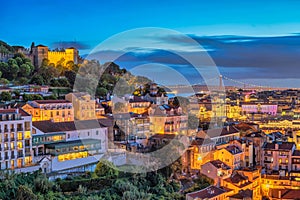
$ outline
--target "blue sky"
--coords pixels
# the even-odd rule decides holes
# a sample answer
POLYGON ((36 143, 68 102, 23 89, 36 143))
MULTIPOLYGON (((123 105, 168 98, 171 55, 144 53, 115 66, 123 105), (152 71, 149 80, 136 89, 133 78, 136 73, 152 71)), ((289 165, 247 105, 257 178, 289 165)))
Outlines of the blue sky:
MULTIPOLYGON (((160 1, 156 0, 150 1, 133 1, 127 0, 105 1, 88 0, 62 1, 57 0, 45 1, 30 0, 24 1, 1 1, 0 24, 0 39, 12 45, 23 45, 28 47, 33 40, 37 44, 41 43, 53 47, 71 45, 77 45, 82 55, 86 54, 104 40, 118 33, 131 29, 145 27, 159 27, 172 29, 189 35, 201 44, 215 50, 209 53, 219 67, 220 71, 230 77, 244 79, 249 78, 258 83, 268 78, 270 84, 283 85, 281 79, 292 80, 285 84, 292 86, 298 78, 297 63, 299 63, 299 55, 300 11, 300 1, 293 0, 287 1, 248 1, 232 0, 226 1, 222 0, 216 1, 182 1, 172 0, 160 1), (291 69, 283 72, 282 68, 291 69)), ((151 58, 155 57, 159 51, 152 51, 147 58, 146 62, 151 62, 151 58)), ((183 63, 167 63, 167 60, 173 60, 166 55, 166 63, 178 68, 183 63)), ((124 66, 129 68, 138 62, 123 61, 124 66)), ((174 43, 179 41, 164 40, 164 43, 174 43)), ((134 58, 141 62, 141 57, 134 58)), ((186 51, 186 47, 181 50, 186 51)))

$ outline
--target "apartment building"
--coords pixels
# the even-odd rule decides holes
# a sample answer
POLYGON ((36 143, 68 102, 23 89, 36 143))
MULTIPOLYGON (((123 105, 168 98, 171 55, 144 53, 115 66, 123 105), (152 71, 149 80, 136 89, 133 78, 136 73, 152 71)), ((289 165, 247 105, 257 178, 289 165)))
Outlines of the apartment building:
POLYGON ((32 148, 31 133, 32 129, 31 116, 22 109, 4 109, 0 111, 0 145, 1 143, 0 150, 0 169, 4 170, 5 169, 12 169, 21 168, 32 165, 32 159, 33 155, 32 148))
POLYGON ((24 105, 22 108, 24 110, 31 115, 32 115, 32 120, 33 122, 38 121, 45 121, 50 120, 56 122, 61 122, 74 121, 74 111, 73 107, 72 102, 65 100, 34 100, 36 101, 31 101, 24 105))

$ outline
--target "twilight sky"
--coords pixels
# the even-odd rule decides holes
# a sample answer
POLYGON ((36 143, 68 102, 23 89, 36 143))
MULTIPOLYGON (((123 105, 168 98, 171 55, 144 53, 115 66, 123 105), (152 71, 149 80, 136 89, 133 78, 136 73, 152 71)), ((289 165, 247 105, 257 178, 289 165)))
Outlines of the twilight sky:
MULTIPOLYGON (((86 55, 99 44, 108 38, 116 34, 130 29, 146 27, 161 27, 175 30, 188 35, 204 47, 217 65, 221 73, 233 79, 261 85, 292 87, 300 87, 300 72, 299 68, 300 54, 300 1, 294 0, 263 1, 255 0, 247 2, 238 0, 201 1, 197 0, 189 1, 166 0, 140 1, 123 0, 107 1, 87 0, 61 1, 57 0, 45 1, 32 0, 22 1, 1 1, 0 24, 0 39, 12 45, 21 45, 29 47, 33 40, 37 44, 41 43, 53 47, 64 47, 73 46, 77 47, 82 55, 86 55)), ((117 62, 123 67, 131 69, 140 64, 157 63, 169 66, 183 73, 187 73, 194 83, 199 79, 193 76, 193 71, 188 69, 190 64, 170 53, 179 51, 184 53, 202 55, 179 35, 147 35, 147 38, 140 39, 139 53, 127 51, 132 47, 126 46, 127 52, 117 62), (166 48, 150 49, 144 49, 143 43, 150 38, 155 42, 159 42, 166 48)), ((110 54, 124 51, 117 42, 110 49, 102 50, 96 54, 101 61, 109 60, 110 54)), ((152 79, 159 79, 157 76, 152 79)))

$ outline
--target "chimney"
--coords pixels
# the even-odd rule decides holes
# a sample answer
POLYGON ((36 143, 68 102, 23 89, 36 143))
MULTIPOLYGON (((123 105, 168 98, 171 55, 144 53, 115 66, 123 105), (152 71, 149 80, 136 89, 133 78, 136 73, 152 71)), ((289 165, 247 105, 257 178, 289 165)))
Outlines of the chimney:
POLYGON ((281 190, 279 190, 278 193, 278 198, 281 199, 281 190))
POLYGON ((279 144, 277 143, 275 143, 275 149, 278 150, 279 148, 279 144))
POLYGON ((230 128, 228 124, 226 127, 227 128, 227 132, 229 132, 230 128))

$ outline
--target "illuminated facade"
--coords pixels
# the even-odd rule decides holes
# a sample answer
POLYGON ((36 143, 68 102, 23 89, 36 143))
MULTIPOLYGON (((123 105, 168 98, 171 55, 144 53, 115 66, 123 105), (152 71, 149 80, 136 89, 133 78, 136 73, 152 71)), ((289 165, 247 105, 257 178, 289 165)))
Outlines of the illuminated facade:
POLYGON ((227 165, 223 162, 219 160, 213 160, 202 165, 201 168, 200 173, 205 175, 210 178, 214 180, 214 184, 218 186, 221 186, 224 179, 229 178, 232 172, 232 169, 227 165))
POLYGON ((93 100, 89 94, 80 92, 82 93, 70 93, 65 96, 65 99, 70 102, 72 102, 72 103, 74 110, 74 118, 77 120, 87 120, 96 119, 96 110, 95 105, 96 107, 96 102, 94 99, 93 100))
POLYGON ((242 112, 245 113, 263 113, 272 115, 276 115, 277 113, 277 108, 278 106, 274 104, 248 104, 244 103, 242 106, 242 112))
POLYGON ((32 115, 32 120, 33 122, 38 121, 45 121, 50 120, 56 122, 61 122, 74 121, 74 112, 72 102, 65 100, 37 100, 26 103, 22 108, 23 109, 31 115, 32 115))
POLYGON ((42 170, 45 172, 58 171, 80 166, 83 164, 90 164, 97 161, 91 157, 98 157, 104 154, 107 150, 108 141, 107 140, 108 131, 107 127, 100 126, 97 120, 88 120, 84 121, 72 122, 57 122, 43 121, 33 122, 33 131, 32 137, 33 149, 35 157, 35 163, 48 155, 49 161, 42 170))
POLYGON ((129 112, 131 112, 137 114, 142 114, 147 112, 149 108, 151 103, 149 102, 151 101, 146 100, 142 97, 138 97, 134 96, 133 97, 129 99, 129 104, 128 102, 129 110, 128 108, 129 112))
POLYGON ((234 145, 230 145, 224 148, 220 149, 219 149, 214 152, 214 160, 220 160, 233 169, 239 169, 242 165, 243 160, 242 160, 244 152, 236 146, 234 145))
POLYGON ((32 156, 33 158, 31 135, 32 128, 31 123, 31 116, 27 113, 20 109, 5 109, 0 111, 0 133, 1 131, 0 140, 1 148, 0 152, 1 158, 0 163, 0 167, 2 170, 7 169, 12 169, 23 168, 32 165, 32 156))
POLYGON ((162 134, 182 134, 187 133, 187 128, 188 116, 183 114, 181 109, 180 107, 176 108, 173 108, 167 105, 158 106, 156 105, 151 105, 153 106, 148 109, 150 120, 150 129, 152 133, 157 134, 155 133, 162 134))
POLYGON ((49 51, 49 47, 43 45, 40 45, 32 47, 31 51, 32 51, 31 55, 30 55, 33 61, 34 66, 39 67, 40 67, 44 59, 46 59, 51 63, 56 64, 54 65, 60 64, 64 65, 70 61, 71 61, 76 64, 78 63, 78 59, 79 55, 78 50, 74 48, 68 48, 62 51, 49 51))
POLYGON ((291 142, 277 142, 269 143, 265 142, 263 146, 263 154, 264 158, 262 161, 267 173, 271 173, 274 171, 278 171, 279 173, 280 174, 284 176, 292 170, 292 155, 296 148, 295 143, 291 142))

